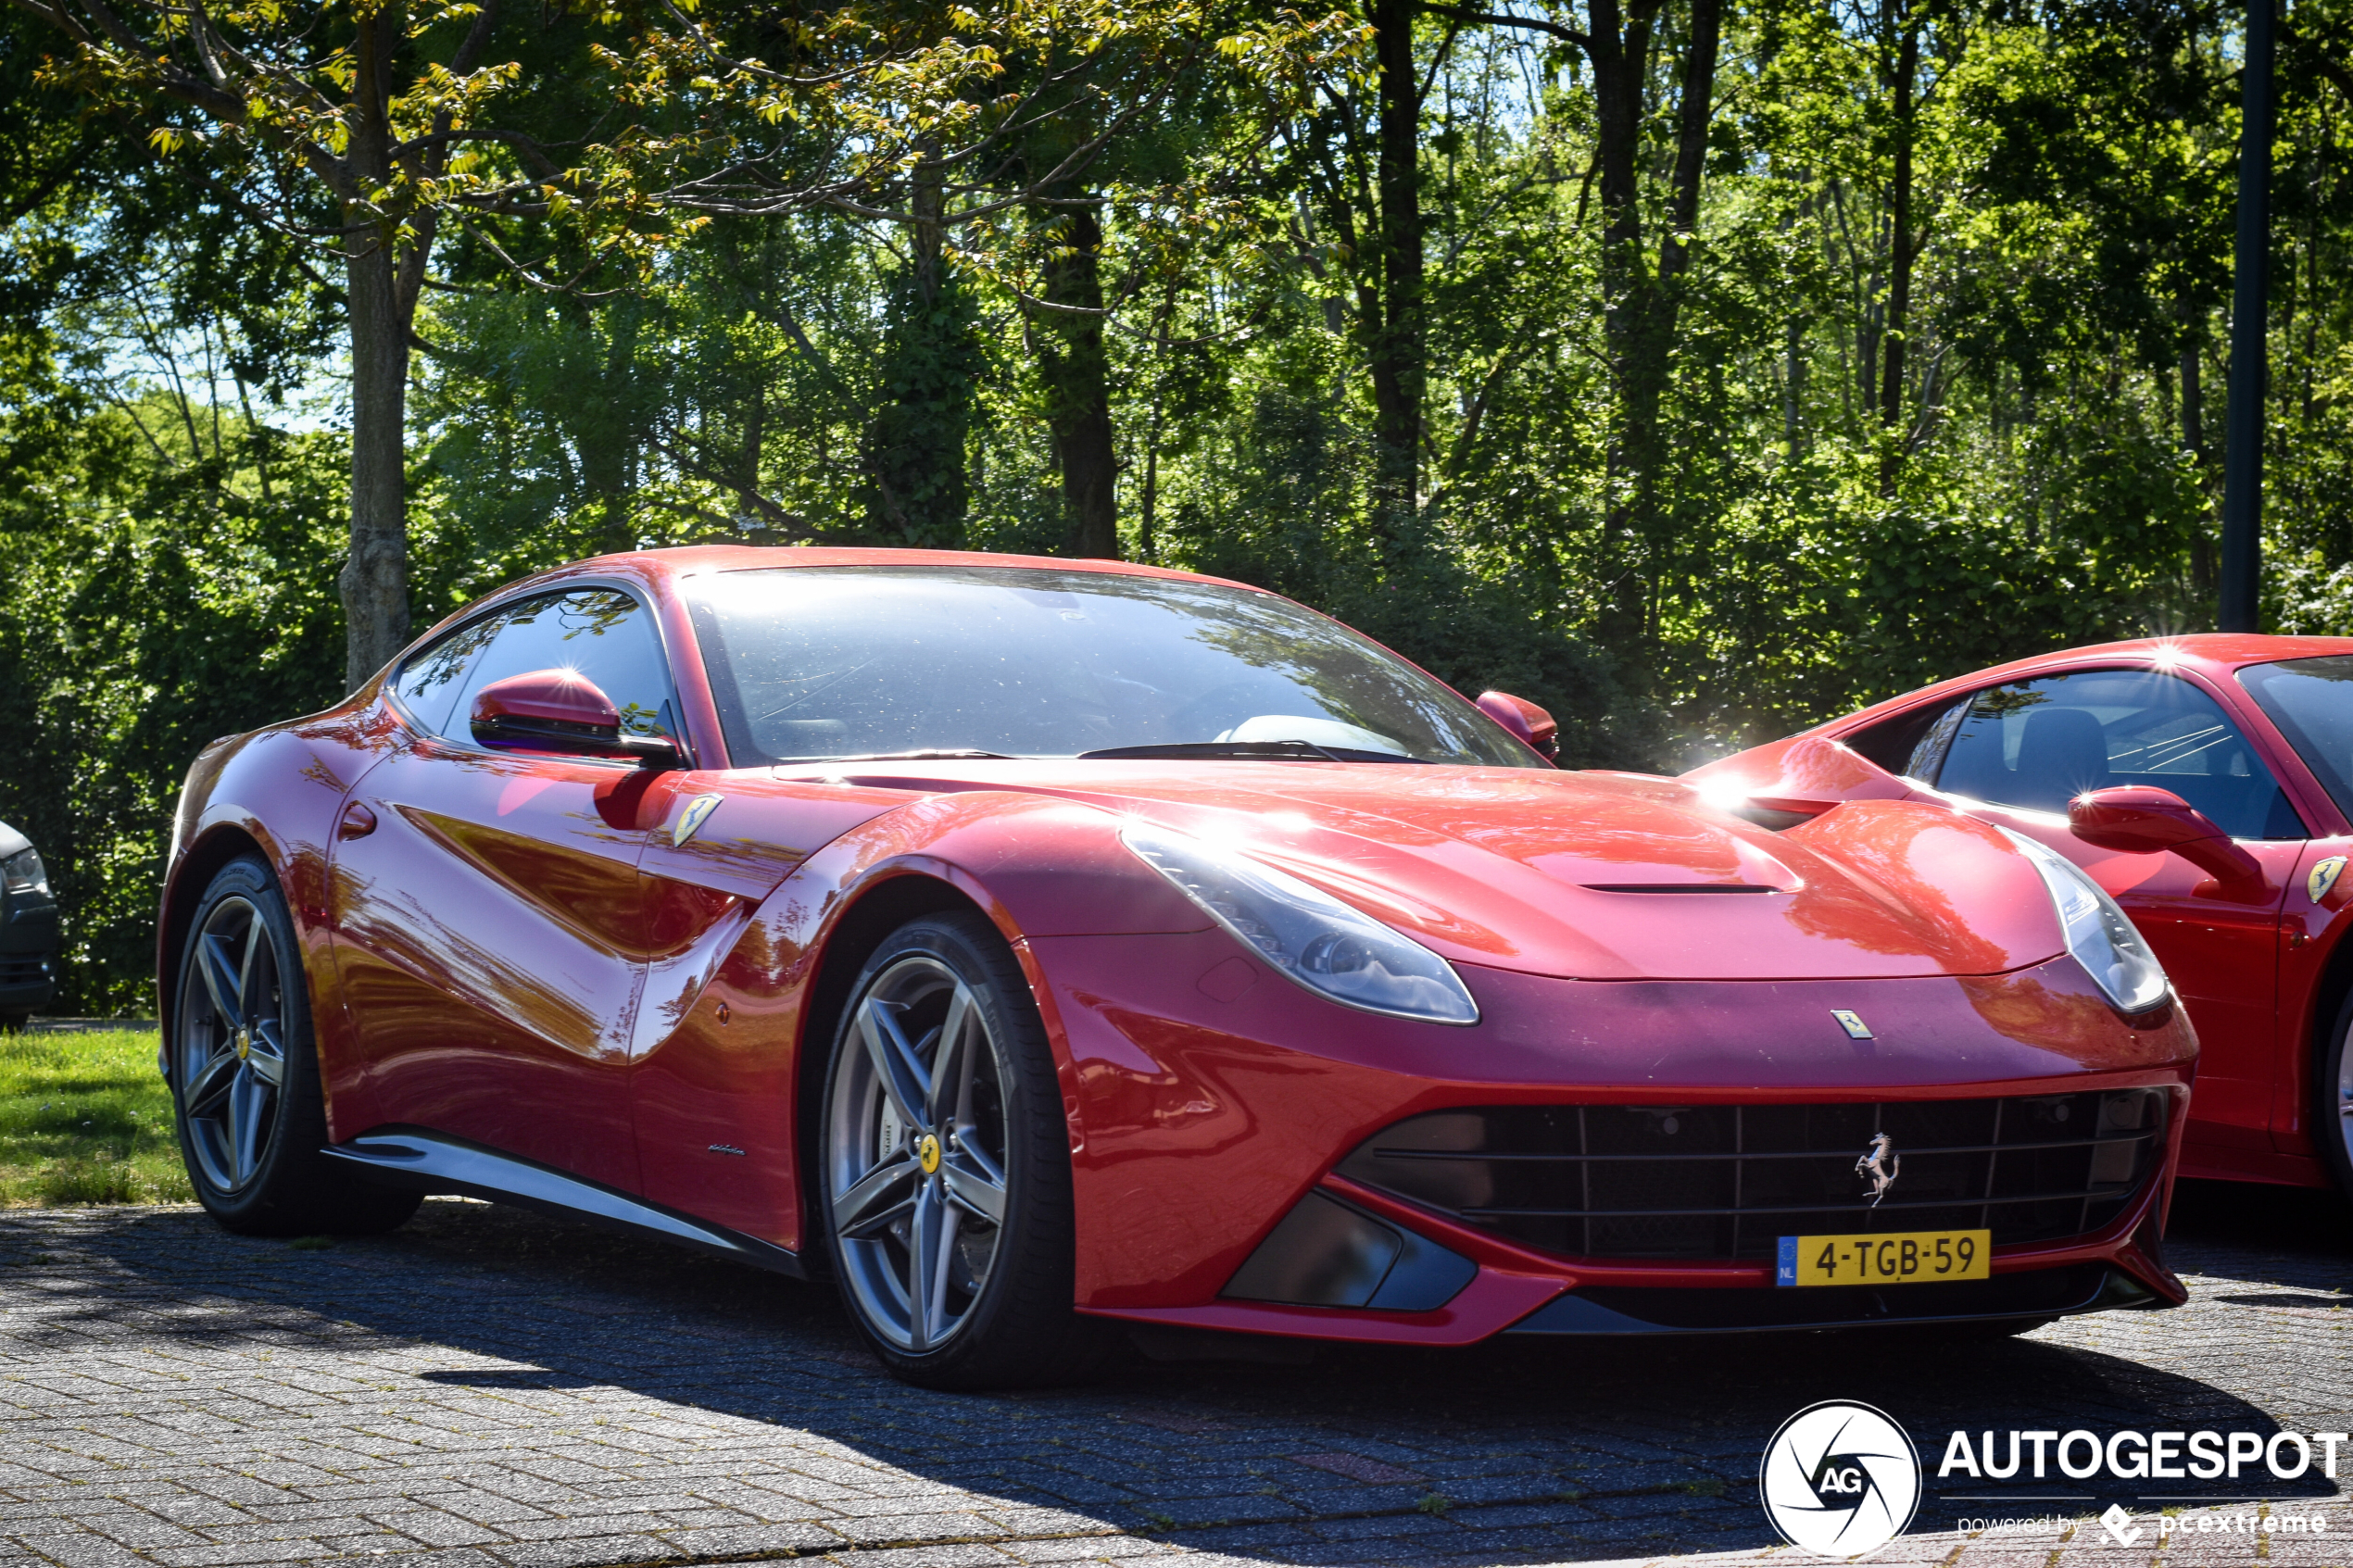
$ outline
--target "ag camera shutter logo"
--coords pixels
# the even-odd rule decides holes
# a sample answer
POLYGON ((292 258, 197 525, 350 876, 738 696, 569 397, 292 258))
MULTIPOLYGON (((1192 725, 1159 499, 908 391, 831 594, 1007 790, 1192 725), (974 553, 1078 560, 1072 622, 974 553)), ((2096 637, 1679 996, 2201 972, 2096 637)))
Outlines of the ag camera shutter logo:
POLYGON ((1760 1499, 1768 1520, 1790 1544, 1815 1555, 1850 1559, 1874 1552, 1910 1527, 1921 1497, 1921 1468, 1910 1438, 1890 1416, 1869 1405, 1831 1400, 1807 1407, 1787 1420, 1768 1442, 1759 1471, 1760 1499))

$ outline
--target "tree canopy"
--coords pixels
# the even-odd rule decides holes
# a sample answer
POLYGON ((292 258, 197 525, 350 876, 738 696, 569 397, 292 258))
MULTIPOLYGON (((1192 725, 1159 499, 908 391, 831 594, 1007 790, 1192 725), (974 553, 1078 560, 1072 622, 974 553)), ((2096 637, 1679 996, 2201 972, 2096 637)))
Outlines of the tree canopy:
MULTIPOLYGON (((0 805, 52 857, 73 929, 76 1006, 137 1007, 167 806, 189 755, 209 736, 331 701, 422 625, 521 571, 599 550, 721 538, 1117 555, 1262 583, 1356 623, 1464 689, 1500 685, 1554 709, 1572 764, 1672 769, 1940 677, 2045 647, 2212 624, 2242 10, 2195 0, 1349 0, 1347 5, 1041 0, 980 12, 907 0, 510 9, 481 4, 163 6, 104 0, 7 0, 0 52, 21 131, 1 153, 0 545, 19 590, 0 615, 0 704, 23 745, 0 805)), ((2266 433, 2266 623, 2281 631, 2353 631, 2353 320, 2335 270, 2350 240, 2348 0, 2298 0, 2283 20, 2266 433)))

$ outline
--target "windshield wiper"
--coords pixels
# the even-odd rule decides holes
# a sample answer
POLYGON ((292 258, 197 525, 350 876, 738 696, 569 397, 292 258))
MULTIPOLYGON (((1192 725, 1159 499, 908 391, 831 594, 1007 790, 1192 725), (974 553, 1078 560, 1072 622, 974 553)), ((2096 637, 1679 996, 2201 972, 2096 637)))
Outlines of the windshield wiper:
POLYGON ((1092 750, 1077 754, 1077 759, 1247 759, 1415 762, 1420 759, 1390 753, 1341 748, 1335 751, 1301 739, 1257 741, 1172 743, 1092 750))
POLYGON ((1009 755, 976 749, 928 748, 885 753, 793 759, 777 762, 776 766, 792 767, 827 763, 900 760, 990 759, 1021 759, 1009 755))

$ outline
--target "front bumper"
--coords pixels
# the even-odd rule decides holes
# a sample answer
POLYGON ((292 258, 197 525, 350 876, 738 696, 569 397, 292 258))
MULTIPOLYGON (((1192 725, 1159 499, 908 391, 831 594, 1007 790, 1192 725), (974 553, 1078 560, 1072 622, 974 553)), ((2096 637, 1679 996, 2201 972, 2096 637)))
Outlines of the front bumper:
POLYGON ((1071 1110, 1080 1310, 1131 1321, 1360 1341, 1459 1346, 1503 1332, 1661 1333, 2030 1317, 2180 1301, 2184 1292, 2157 1254, 2196 1045, 2179 1010, 2152 1028, 2127 1027, 2070 959, 1989 977, 1920 980, 1592 984, 1463 967, 1483 1017, 1467 1030, 1373 1017, 1329 1005, 1263 969, 1238 987, 1239 946, 1213 932, 1164 936, 1037 939, 1028 945, 1071 1110), (2173 1101, 2161 1161, 2120 1212, 2091 1234, 1994 1249, 1987 1289, 1951 1296, 1952 1286, 1895 1286, 1857 1306, 1832 1290, 1774 1288, 1769 1261, 1588 1259, 1542 1251, 1349 1180, 1335 1170, 1368 1135, 1415 1114, 1479 1105, 1779 1104, 2030 1096, 2157 1086, 2173 1101), (1312 1190, 1467 1261, 1472 1277, 1440 1305, 1302 1305, 1234 1298, 1227 1287, 1248 1260, 1312 1190), (1860 1011, 1876 1037, 1854 1041, 1834 1027, 1832 1009, 1860 1011), (1712 1305, 1670 1311, 1676 1298, 1704 1292, 1712 1305))
POLYGON ((57 909, 53 901, 9 898, 5 919, 0 921, 0 1012, 25 1012, 45 1008, 54 1000, 59 936, 57 909))

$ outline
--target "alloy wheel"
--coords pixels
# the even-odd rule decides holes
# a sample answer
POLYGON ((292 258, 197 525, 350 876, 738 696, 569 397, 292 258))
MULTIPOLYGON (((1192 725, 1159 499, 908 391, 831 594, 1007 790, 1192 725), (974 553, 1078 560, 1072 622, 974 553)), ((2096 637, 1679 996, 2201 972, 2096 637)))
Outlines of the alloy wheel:
POLYGON ((2340 1136, 2346 1154, 2348 1169, 2353 1169, 2353 1025, 2348 1025, 2346 1038, 2340 1043, 2337 1052, 2337 1075, 2336 1097, 2339 1117, 2340 1136))
POLYGON ((825 1194, 850 1294, 871 1329, 897 1348, 913 1355, 937 1350, 963 1328, 988 1281, 1009 1206, 1003 1074, 998 1047, 973 988, 949 965, 929 954, 911 954, 889 965, 859 995, 834 1076, 827 1110, 825 1194))
POLYGON ((192 1156, 206 1185, 221 1195, 236 1194, 254 1181, 267 1154, 286 1073, 283 989, 275 944, 256 903, 233 894, 215 904, 195 939, 194 970, 200 984, 184 987, 176 1038, 175 1080, 192 1156))

